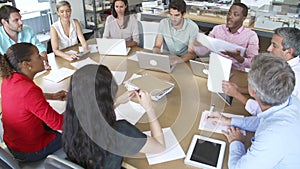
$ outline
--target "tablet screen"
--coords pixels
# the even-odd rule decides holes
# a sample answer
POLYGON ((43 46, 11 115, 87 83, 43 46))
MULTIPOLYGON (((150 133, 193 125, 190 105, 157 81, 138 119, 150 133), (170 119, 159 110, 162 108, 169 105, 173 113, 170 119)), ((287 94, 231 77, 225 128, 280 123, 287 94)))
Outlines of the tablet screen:
POLYGON ((211 142, 199 139, 197 139, 194 150, 193 151, 190 160, 202 163, 208 165, 212 166, 217 167, 219 155, 221 147, 221 144, 211 142))

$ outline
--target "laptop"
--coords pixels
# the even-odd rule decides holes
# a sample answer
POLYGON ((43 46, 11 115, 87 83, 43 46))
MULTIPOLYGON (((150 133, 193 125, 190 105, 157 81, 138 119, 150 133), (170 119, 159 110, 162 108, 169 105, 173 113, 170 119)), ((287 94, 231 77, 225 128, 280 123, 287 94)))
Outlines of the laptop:
POLYGON ((146 52, 141 52, 139 50, 136 54, 138 59, 138 61, 140 68, 154 70, 170 73, 172 72, 175 67, 175 65, 171 65, 170 62, 170 57, 167 55, 150 53, 146 52))
POLYGON ((99 54, 104 55, 116 55, 127 56, 131 48, 126 48, 126 44, 125 39, 112 39, 100 38, 96 38, 99 54))
POLYGON ((233 97, 225 94, 226 93, 217 93, 220 98, 228 105, 230 106, 232 103, 233 97))
POLYGON ((209 65, 210 64, 206 63, 193 60, 188 61, 190 62, 191 68, 194 75, 199 76, 204 78, 208 78, 208 71, 209 73, 208 69, 209 65))

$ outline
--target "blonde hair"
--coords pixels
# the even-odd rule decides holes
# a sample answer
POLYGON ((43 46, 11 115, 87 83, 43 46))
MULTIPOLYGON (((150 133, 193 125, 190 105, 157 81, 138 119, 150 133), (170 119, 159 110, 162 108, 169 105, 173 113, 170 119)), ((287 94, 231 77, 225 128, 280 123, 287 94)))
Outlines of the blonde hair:
POLYGON ((68 6, 71 10, 71 4, 67 1, 59 1, 56 5, 57 12, 59 8, 63 6, 68 6))

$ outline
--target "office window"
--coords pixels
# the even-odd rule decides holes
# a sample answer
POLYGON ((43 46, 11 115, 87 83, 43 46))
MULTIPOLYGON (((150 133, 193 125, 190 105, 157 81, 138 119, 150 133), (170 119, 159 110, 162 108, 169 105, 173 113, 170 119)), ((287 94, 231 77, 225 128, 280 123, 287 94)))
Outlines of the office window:
POLYGON ((28 25, 33 28, 33 29, 36 34, 45 33, 49 32, 50 30, 51 21, 50 10, 50 5, 49 0, 15 0, 16 6, 19 9, 22 16, 22 20, 24 24, 28 25))

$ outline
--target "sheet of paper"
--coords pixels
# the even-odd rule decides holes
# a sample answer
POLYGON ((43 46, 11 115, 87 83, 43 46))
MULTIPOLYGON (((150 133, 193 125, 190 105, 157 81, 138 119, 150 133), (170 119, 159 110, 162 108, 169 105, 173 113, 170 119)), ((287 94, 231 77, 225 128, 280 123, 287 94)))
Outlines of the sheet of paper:
MULTIPOLYGON (((88 50, 91 52, 89 53, 94 53, 98 52, 98 49, 97 44, 90 44, 89 46, 88 44, 88 50)), ((81 45, 79 48, 80 53, 81 52, 83 51, 83 47, 81 45)))
POLYGON ((222 81, 224 80, 228 81, 230 77, 230 73, 232 64, 232 60, 226 58, 219 55, 215 53, 211 53, 210 55, 209 68, 209 72, 207 84, 208 88, 209 91, 214 92, 223 93, 222 86, 222 81))
POLYGON ((121 85, 125 78, 127 72, 125 71, 111 71, 111 72, 113 76, 116 81, 117 84, 120 85, 121 85))
POLYGON ((246 49, 244 47, 225 41, 220 39, 214 38, 208 36, 203 33, 199 33, 197 37, 197 41, 199 41, 203 45, 212 51, 217 53, 223 51, 230 51, 234 52, 238 49, 240 49, 241 53, 241 56, 244 56, 245 52, 246 49))
MULTIPOLYGON (((161 163, 178 159, 184 158, 185 156, 185 154, 183 150, 176 137, 171 129, 172 128, 164 128, 163 130, 165 141, 166 146, 166 150, 164 152, 157 154, 146 154, 147 159, 150 166, 151 165, 161 163)), ((145 134, 150 135, 150 131, 146 131, 148 132, 144 132, 145 134)))
POLYGON ((88 57, 88 58, 74 62, 71 63, 71 65, 77 69, 79 69, 84 66, 90 64, 98 64, 98 63, 88 57))
MULTIPOLYGON (((198 129, 200 130, 204 130, 213 132, 220 133, 222 134, 222 130, 226 131, 230 126, 224 126, 217 124, 215 124, 211 122, 206 120, 206 118, 209 113, 209 111, 206 111, 202 112, 202 117, 201 115, 200 123, 198 129)), ((223 115, 230 118, 235 117, 245 117, 242 115, 238 115, 226 113, 220 113, 223 115)), ((245 136, 246 134, 246 133, 243 129, 242 132, 245 136)))
POLYGON ((131 124, 135 125, 142 116, 144 115, 145 111, 143 107, 139 104, 131 101, 128 102, 124 104, 120 104, 115 110, 116 118, 118 120, 124 119, 131 123, 131 124))
POLYGON ((66 107, 66 101, 56 100, 47 100, 47 101, 53 109, 59 113, 60 114, 61 114, 65 111, 66 107))
POLYGON ((138 58, 136 54, 133 55, 127 58, 130 60, 132 60, 138 62, 138 58))
POLYGON ((37 78, 47 72, 47 70, 43 70, 43 71, 37 73, 34 77, 34 79, 37 78))
POLYGON ((59 69, 53 70, 52 69, 48 75, 43 77, 43 78, 57 83, 70 76, 76 71, 74 70, 72 70, 64 67, 59 69))

